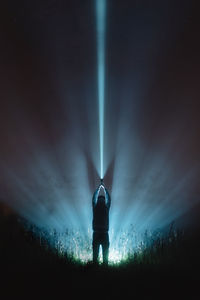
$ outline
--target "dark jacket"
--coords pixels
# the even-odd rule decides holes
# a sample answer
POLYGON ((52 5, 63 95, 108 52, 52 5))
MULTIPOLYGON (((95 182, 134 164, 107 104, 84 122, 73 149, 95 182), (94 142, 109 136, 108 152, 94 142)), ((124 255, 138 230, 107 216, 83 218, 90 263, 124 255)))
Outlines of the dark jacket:
POLYGON ((110 196, 107 190, 105 188, 105 197, 101 196, 98 197, 99 191, 101 189, 97 189, 93 196, 93 202, 92 200, 93 208, 93 221, 92 226, 93 224, 93 230, 99 232, 108 232, 109 228, 109 212, 111 201, 110 196))

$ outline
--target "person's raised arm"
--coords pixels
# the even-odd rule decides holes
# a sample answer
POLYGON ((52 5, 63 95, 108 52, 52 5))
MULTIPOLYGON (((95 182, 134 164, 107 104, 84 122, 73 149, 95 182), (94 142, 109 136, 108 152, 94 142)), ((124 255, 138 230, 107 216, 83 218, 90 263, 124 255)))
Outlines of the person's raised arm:
POLYGON ((94 208, 97 202, 98 197, 101 186, 102 185, 99 185, 95 192, 94 192, 92 200, 92 204, 93 208, 94 208))
POLYGON ((107 207, 110 208, 111 202, 111 198, 109 193, 107 189, 104 187, 105 192, 106 204, 107 207))

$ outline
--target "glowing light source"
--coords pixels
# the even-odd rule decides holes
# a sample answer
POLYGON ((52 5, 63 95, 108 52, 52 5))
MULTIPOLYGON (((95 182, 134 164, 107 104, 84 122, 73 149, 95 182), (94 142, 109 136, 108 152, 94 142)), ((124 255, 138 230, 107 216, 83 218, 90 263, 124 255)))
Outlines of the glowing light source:
POLYGON ((105 24, 106 4, 106 0, 96 0, 96 4, 97 26, 97 66, 98 88, 98 93, 99 115, 99 132, 100 154, 100 177, 103 178, 104 174, 104 167, 103 163, 104 159, 104 110, 105 88, 105 24))

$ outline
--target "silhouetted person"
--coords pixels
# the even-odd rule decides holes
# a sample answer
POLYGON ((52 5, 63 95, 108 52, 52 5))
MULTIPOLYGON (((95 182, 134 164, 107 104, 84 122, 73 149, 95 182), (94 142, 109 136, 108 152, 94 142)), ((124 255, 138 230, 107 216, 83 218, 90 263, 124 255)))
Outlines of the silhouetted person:
POLYGON ((108 233, 109 229, 109 212, 111 201, 110 195, 102 182, 94 193, 92 201, 93 211, 93 262, 96 263, 98 262, 99 251, 100 245, 102 246, 103 258, 103 262, 106 266, 108 264, 109 242, 109 237, 108 233), (101 189, 103 189, 104 193, 104 195, 99 195, 101 189))

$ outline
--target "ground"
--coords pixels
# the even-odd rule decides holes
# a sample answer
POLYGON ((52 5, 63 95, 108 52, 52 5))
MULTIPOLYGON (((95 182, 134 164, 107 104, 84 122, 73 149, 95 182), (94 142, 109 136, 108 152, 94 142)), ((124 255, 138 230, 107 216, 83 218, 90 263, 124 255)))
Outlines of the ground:
POLYGON ((139 297, 139 299, 158 295, 160 299, 197 299, 198 294, 199 276, 199 254, 198 232, 185 239, 182 243, 167 260, 163 254, 163 260, 158 263, 148 263, 144 259, 136 262, 132 261, 118 267, 111 267, 95 266, 91 263, 83 265, 78 264, 65 258, 60 258, 54 253, 40 246, 38 241, 31 234, 27 236, 23 228, 18 222, 16 216, 5 217, 1 217, 1 279, 2 286, 1 291, 4 295, 4 300, 7 297, 34 298, 41 299, 45 297, 54 295, 57 300, 59 296, 64 295, 66 299, 71 291, 74 295, 88 296, 93 295, 93 298, 100 295, 105 296, 115 296, 128 294, 132 298, 139 297))

